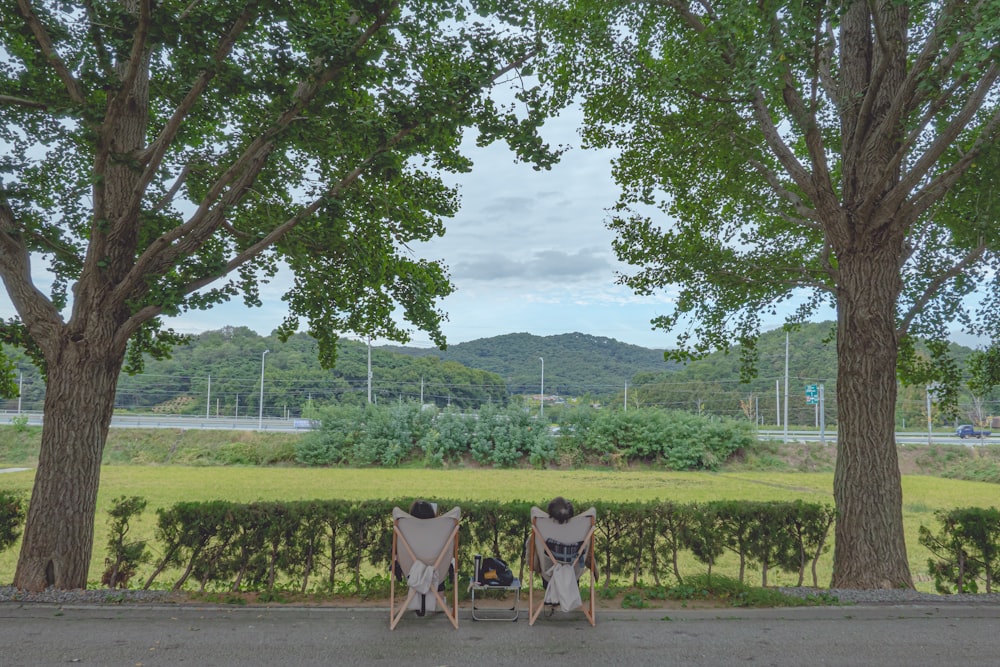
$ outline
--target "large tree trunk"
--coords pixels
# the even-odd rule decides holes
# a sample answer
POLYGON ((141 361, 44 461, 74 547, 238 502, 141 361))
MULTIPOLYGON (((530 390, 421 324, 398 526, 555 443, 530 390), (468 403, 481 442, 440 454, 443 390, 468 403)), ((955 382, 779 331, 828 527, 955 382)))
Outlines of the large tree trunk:
MULTIPOLYGON (((118 376, 124 360, 125 342, 138 323, 124 328, 132 313, 128 301, 140 295, 144 286, 127 288, 115 295, 134 266, 140 227, 140 198, 135 197, 142 171, 139 158, 146 144, 148 120, 149 50, 134 54, 125 50, 114 64, 123 87, 109 94, 105 121, 99 129, 93 171, 93 225, 86 259, 73 291, 72 316, 67 324, 50 317, 22 316, 37 344, 44 352, 48 373, 41 450, 14 585, 27 590, 85 588, 93 549, 95 514, 102 456, 113 411, 118 376)), ((139 23, 138 31, 144 32, 139 1, 122 0, 122 5, 139 23)), ((120 37, 128 41, 135 36, 125 30, 120 37)))
POLYGON ((895 439, 896 366, 898 345, 895 320, 897 296, 900 290, 899 257, 898 244, 883 240, 878 243, 871 241, 859 250, 838 253, 840 280, 838 298, 837 346, 838 350, 837 398, 838 402, 838 452, 834 482, 834 497, 838 513, 832 586, 838 588, 912 588, 903 529, 901 481, 895 439))
POLYGON ((45 417, 38 465, 14 583, 19 588, 36 591, 49 587, 64 589, 86 588, 94 538, 94 523, 102 455, 113 410, 117 380, 123 358, 123 354, 103 352, 93 337, 76 342, 67 342, 58 363, 50 363, 44 409, 45 417))

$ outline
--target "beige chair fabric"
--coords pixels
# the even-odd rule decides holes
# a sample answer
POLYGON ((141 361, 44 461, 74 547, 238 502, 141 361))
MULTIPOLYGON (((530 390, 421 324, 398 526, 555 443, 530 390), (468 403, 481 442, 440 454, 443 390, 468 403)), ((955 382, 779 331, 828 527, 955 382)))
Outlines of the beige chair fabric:
POLYGON ((419 594, 425 596, 428 610, 440 608, 457 630, 458 581, 456 568, 451 568, 452 590, 453 598, 450 605, 437 585, 449 577, 449 567, 458 560, 458 533, 461 514, 460 508, 456 507, 446 513, 432 519, 418 519, 396 506, 393 510, 392 573, 397 563, 409 583, 406 597, 397 605, 396 594, 396 576, 390 575, 390 629, 394 629, 419 594))
POLYGON ((592 507, 574 517, 564 524, 559 523, 538 507, 531 507, 532 532, 529 541, 529 625, 533 625, 547 602, 551 604, 557 601, 562 612, 580 607, 592 626, 596 624, 595 603, 596 564, 594 558, 594 535, 596 523, 596 509, 592 507), (582 604, 579 593, 579 580, 586 570, 589 574, 589 600, 582 604), (533 578, 537 572, 548 583, 545 595, 536 595, 533 578), (563 545, 561 551, 557 545, 563 545), (537 604, 533 600, 540 598, 537 604))

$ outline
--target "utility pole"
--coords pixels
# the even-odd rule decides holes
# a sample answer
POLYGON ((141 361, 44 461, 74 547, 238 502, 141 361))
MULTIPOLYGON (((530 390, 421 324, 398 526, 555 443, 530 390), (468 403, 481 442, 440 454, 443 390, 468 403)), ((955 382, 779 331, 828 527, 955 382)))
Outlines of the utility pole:
POLYGON ((783 440, 786 444, 788 441, 788 394, 789 372, 789 334, 786 330, 785 362, 784 393, 784 429, 783 440))
POLYGON ((782 422, 781 420, 780 401, 780 380, 776 379, 775 381, 776 399, 776 423, 779 428, 782 422))
POLYGON ((931 387, 927 386, 925 390, 926 394, 927 429, 928 431, 928 445, 932 445, 932 412, 931 414, 932 406, 932 394, 931 387))
POLYGON ((818 388, 819 396, 819 417, 820 439, 820 444, 825 446, 825 395, 824 384, 820 383, 818 388))
POLYGON ((543 417, 544 411, 544 358, 539 357, 541 364, 541 385, 540 408, 540 417, 543 417))
POLYGON ((258 430, 262 430, 263 418, 264 385, 264 378, 265 358, 269 350, 266 348, 262 354, 261 367, 260 392, 259 403, 259 421, 258 430))

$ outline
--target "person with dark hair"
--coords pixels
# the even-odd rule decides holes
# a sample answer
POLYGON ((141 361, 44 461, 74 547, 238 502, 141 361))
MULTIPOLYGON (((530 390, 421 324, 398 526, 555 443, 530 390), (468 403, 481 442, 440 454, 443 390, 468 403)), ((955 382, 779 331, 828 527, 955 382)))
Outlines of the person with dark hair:
POLYGON ((418 499, 413 501, 409 510, 409 514, 415 518, 426 519, 435 518, 437 515, 437 511, 434 504, 422 499, 418 499))
MULTIPOLYGON (((561 496, 556 496, 548 503, 546 511, 549 517, 559 524, 567 524, 574 516, 574 507, 572 502, 561 496)), ((547 570, 549 565, 547 556, 542 550, 536 550, 534 563, 531 564, 535 571, 543 575, 543 585, 547 586, 548 580, 547 570)), ((549 544, 549 549, 558 549, 557 558, 563 556, 571 560, 575 555, 575 551, 571 554, 564 554, 563 549, 567 548, 575 549, 580 545, 562 545, 554 542, 549 544)), ((528 554, 528 546, 531 540, 530 535, 525 545, 525 554, 528 554)))
POLYGON ((574 515, 574 508, 572 503, 561 496, 557 496, 550 501, 547 507, 547 511, 548 515, 559 523, 564 524, 570 520, 574 515))
MULTIPOLYGON (((436 503, 432 503, 422 499, 415 499, 412 503, 409 509, 409 514, 413 517, 419 519, 432 519, 438 516, 436 503)), ((397 562, 395 573, 398 581, 404 581, 405 578, 397 562)), ((438 591, 445 591, 446 585, 443 580, 438 586, 438 591)), ((449 566, 449 578, 454 571, 454 562, 449 566)), ((417 615, 423 615, 423 607, 417 611, 417 615)))
MULTIPOLYGON (((532 533, 525 548, 532 550, 531 572, 539 574, 545 591, 544 604, 567 612, 582 605, 579 587, 579 579, 585 569, 593 566, 593 560, 588 564, 587 554, 592 538, 592 528, 596 510, 591 508, 577 516, 573 504, 562 496, 557 496, 550 501, 545 512, 537 507, 531 507, 532 533)), ((533 594, 529 591, 529 600, 533 594)))

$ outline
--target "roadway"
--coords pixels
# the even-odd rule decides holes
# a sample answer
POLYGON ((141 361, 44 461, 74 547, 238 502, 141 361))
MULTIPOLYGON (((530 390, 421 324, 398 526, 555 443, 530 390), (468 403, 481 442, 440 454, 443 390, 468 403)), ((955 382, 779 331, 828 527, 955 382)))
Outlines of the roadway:
POLYGON ((523 617, 517 622, 472 622, 466 609, 460 610, 459 628, 455 631, 444 617, 434 614, 422 619, 407 615, 393 632, 389 630, 388 608, 223 607, 122 605, 118 606, 84 606, 2 603, 0 607, 1 664, 22 667, 74 664, 116 667, 193 665, 222 667, 358 665, 431 667, 446 665, 475 665, 479 667, 538 664, 548 667, 678 665, 694 667, 827 665, 901 667, 977 666, 996 665, 1000 646, 996 631, 1000 621, 1000 606, 949 603, 765 609, 616 610, 598 613, 596 627, 590 627, 578 612, 542 617, 531 627, 523 617))
MULTIPOLYGON (((175 415, 137 414, 119 413, 112 417, 111 428, 167 429, 234 430, 256 430, 286 432, 303 431, 308 429, 301 427, 302 419, 283 419, 266 417, 261 421, 257 415, 237 418, 175 415)), ((23 412, 20 416, 27 425, 40 426, 43 422, 43 414, 39 412, 23 412)), ((19 416, 16 412, 0 413, 0 423, 15 423, 19 416)))
MULTIPOLYGON (((236 418, 177 415, 137 414, 119 413, 114 415, 111 426, 115 428, 133 428, 146 429, 151 428, 221 430, 259 430, 277 432, 301 432, 305 430, 302 419, 284 419, 265 417, 262 421, 257 415, 236 418)), ((935 432, 930 440, 934 444, 955 444, 969 446, 985 445, 1000 441, 1000 434, 992 437, 960 439, 951 432, 935 432)), ((817 430, 788 430, 788 440, 795 442, 820 442, 822 437, 817 430)), ((906 432, 896 432, 896 439, 898 444, 928 444, 928 433, 906 432)), ((781 429, 760 429, 757 436, 763 440, 782 440, 786 433, 781 429)), ((42 425, 43 415, 39 412, 24 412, 19 416, 26 419, 28 425, 42 425)), ((19 414, 12 412, 0 413, 0 423, 13 423, 19 414)), ((836 444, 836 431, 828 430, 823 436, 822 440, 831 445, 836 444)))

